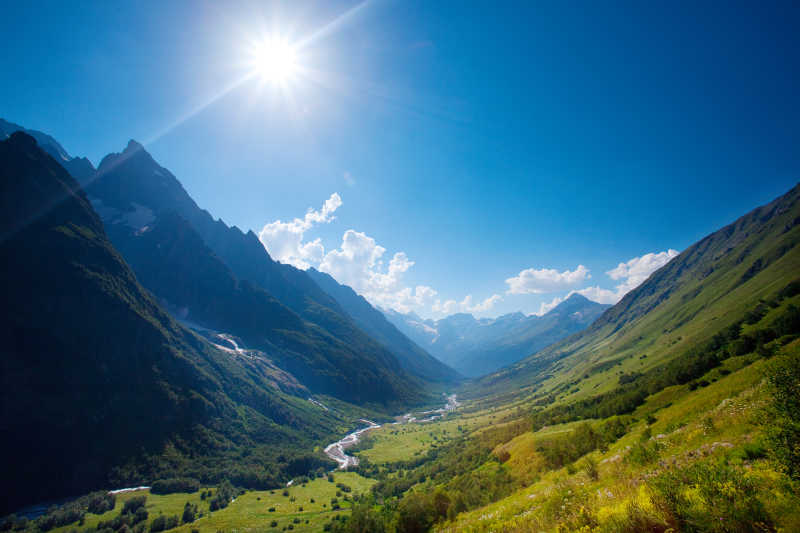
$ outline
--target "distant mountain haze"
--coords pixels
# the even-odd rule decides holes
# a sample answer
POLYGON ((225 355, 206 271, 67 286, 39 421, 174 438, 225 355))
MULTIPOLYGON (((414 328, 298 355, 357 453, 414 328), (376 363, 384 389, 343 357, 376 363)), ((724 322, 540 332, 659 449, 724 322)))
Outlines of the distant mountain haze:
POLYGON ((340 284, 328 274, 310 268, 306 272, 316 281, 318 285, 336 300, 363 330, 390 349, 399 359, 404 368, 415 375, 434 381, 445 382, 451 382, 457 379, 458 375, 454 370, 435 358, 405 335, 386 318, 382 312, 375 308, 363 297, 359 295, 350 287, 340 284))
POLYGON ((492 319, 476 319, 471 314, 459 313, 437 320, 424 320, 413 313, 403 314, 390 310, 383 311, 387 318, 405 334, 442 361, 467 376, 474 377, 492 372, 517 361, 588 326, 610 306, 593 302, 578 294, 574 294, 543 316, 528 315, 518 312, 505 315, 492 319))

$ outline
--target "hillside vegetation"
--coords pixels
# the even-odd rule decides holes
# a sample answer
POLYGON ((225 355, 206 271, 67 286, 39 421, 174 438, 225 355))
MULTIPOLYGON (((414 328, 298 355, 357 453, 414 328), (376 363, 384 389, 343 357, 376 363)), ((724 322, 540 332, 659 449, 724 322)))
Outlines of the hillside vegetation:
POLYGON ((800 186, 691 246, 601 316, 591 327, 459 390, 460 408, 439 418, 403 419, 375 430, 352 450, 361 460, 351 475, 360 489, 338 487, 335 514, 318 504, 331 488, 323 469, 313 478, 301 478, 282 498, 308 498, 309 510, 277 505, 274 493, 243 493, 227 480, 214 487, 215 499, 206 507, 197 503, 195 486, 179 496, 193 521, 165 515, 178 505, 163 501, 164 516, 135 521, 135 513, 112 511, 88 498, 51 512, 36 521, 6 520, 5 529, 47 531, 53 524, 81 531, 157 531, 176 528, 201 531, 270 530, 329 531, 358 533, 579 531, 584 532, 769 532, 800 530, 800 404, 800 280, 798 276, 800 231, 800 186), (120 518, 101 524, 91 515, 91 505, 120 518))
POLYGON ((324 411, 304 399, 282 393, 266 376, 273 370, 264 360, 239 358, 214 347, 173 320, 141 285, 107 238, 99 219, 75 181, 26 134, 16 133, 0 144, 0 176, 2 207, 0 218, 0 258, 2 266, 3 319, 0 324, 5 345, 0 363, 3 457, 0 473, 6 487, 0 509, 8 511, 25 504, 101 488, 148 483, 158 478, 188 476, 214 483, 226 478, 239 485, 255 487, 277 486, 284 478, 333 464, 312 448, 349 428, 352 413, 324 411))

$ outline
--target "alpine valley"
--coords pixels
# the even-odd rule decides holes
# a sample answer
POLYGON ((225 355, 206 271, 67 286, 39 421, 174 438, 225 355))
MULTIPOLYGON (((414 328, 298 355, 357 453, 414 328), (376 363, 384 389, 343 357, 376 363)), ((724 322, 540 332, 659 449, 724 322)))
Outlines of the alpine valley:
POLYGON ((575 291, 541 316, 515 312, 485 319, 463 312, 435 319, 381 307, 319 268, 301 269, 273 258, 254 232, 230 226, 198 206, 176 177, 135 140, 94 167, 88 159, 71 156, 53 137, 0 119, 0 248, 3 295, 0 426, 3 531, 113 532, 326 531, 362 533, 579 531, 583 532, 800 531, 800 185, 685 248, 612 305, 596 303, 575 291))

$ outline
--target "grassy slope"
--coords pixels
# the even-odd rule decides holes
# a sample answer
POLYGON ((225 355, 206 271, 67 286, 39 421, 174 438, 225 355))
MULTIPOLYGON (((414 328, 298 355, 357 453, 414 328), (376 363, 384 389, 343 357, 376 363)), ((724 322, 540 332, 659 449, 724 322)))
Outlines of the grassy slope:
POLYGON ((590 328, 536 354, 517 364, 485 378, 467 394, 484 397, 486 404, 509 402, 536 393, 539 397, 554 393, 559 403, 601 393, 616 387, 619 375, 625 372, 648 370, 698 345, 739 319, 762 299, 769 298, 797 276, 797 267, 800 263, 800 220, 799 188, 795 187, 783 197, 748 214, 689 248, 608 311, 590 328), (763 266, 753 276, 745 278, 759 260, 763 266))
POLYGON ((367 492, 374 482, 355 473, 343 472, 335 474, 334 484, 323 478, 316 478, 304 486, 288 487, 289 496, 283 496, 282 489, 267 491, 250 491, 238 497, 226 508, 209 513, 209 500, 201 500, 201 493, 207 489, 192 493, 180 493, 165 495, 152 495, 148 489, 118 495, 115 508, 101 515, 87 514, 84 525, 80 527, 77 522, 52 530, 53 533, 66 533, 75 529, 94 530, 100 521, 109 521, 119 515, 125 501, 137 496, 147 495, 148 522, 162 514, 166 516, 181 516, 186 502, 196 504, 204 516, 191 523, 170 531, 188 533, 194 529, 203 532, 230 531, 280 531, 291 523, 299 533, 321 531, 325 523, 329 522, 337 515, 344 515, 348 513, 351 503, 338 497, 341 510, 331 510, 331 498, 337 498, 337 483, 342 483, 352 488, 351 495, 367 492), (273 529, 269 524, 274 520, 279 524, 273 529), (300 524, 293 524, 295 518, 300 519, 300 524))
MULTIPOLYGON (((535 444, 554 433, 569 431, 576 423, 543 429, 535 433, 527 432, 498 447, 511 453, 505 467, 523 484, 530 484, 509 497, 479 509, 459 515, 456 520, 439 525, 437 531, 551 531, 579 513, 581 507, 593 514, 598 523, 595 530, 613 530, 616 521, 623 518, 632 502, 657 515, 644 481, 652 474, 673 465, 694 461, 704 456, 729 459, 733 463, 749 463, 749 474, 770 491, 761 495, 768 510, 787 531, 796 531, 800 526, 800 499, 781 489, 780 478, 764 459, 743 460, 743 450, 748 444, 759 441, 762 429, 759 423, 760 411, 766 401, 763 379, 766 361, 758 360, 717 380, 707 387, 691 391, 685 386, 671 387, 652 397, 633 414, 640 421, 604 453, 596 451, 589 454, 599 463, 599 480, 593 481, 581 470, 570 474, 567 467, 548 472, 535 444), (644 465, 633 463, 628 456, 648 426, 643 419, 650 414, 658 419, 648 428, 653 436, 649 442, 657 441, 661 446, 658 459, 644 465)), ((747 356, 726 361, 725 367, 734 369, 747 362, 747 356)), ((796 341, 784 350, 800 351, 800 341, 796 341)), ((720 373, 716 369, 708 374, 708 379, 713 379, 720 373)))

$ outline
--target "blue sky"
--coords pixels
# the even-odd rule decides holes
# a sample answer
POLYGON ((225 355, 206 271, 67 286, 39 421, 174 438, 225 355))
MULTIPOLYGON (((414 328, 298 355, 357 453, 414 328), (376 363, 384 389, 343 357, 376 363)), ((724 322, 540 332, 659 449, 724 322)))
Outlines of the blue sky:
POLYGON ((796 3, 598 2, 375 2, 80 2, 30 2, 4 6, 0 26, 7 51, 0 58, 0 117, 54 135, 70 153, 98 160, 135 138, 176 175, 199 204, 228 223, 261 233, 274 255, 297 264, 323 268, 379 304, 436 316, 459 309, 490 317, 510 311, 540 312, 575 289, 601 301, 613 301, 677 251, 795 185, 800 175, 798 47, 796 3), (297 44, 298 75, 282 86, 251 75, 251 44, 273 34, 297 44))

